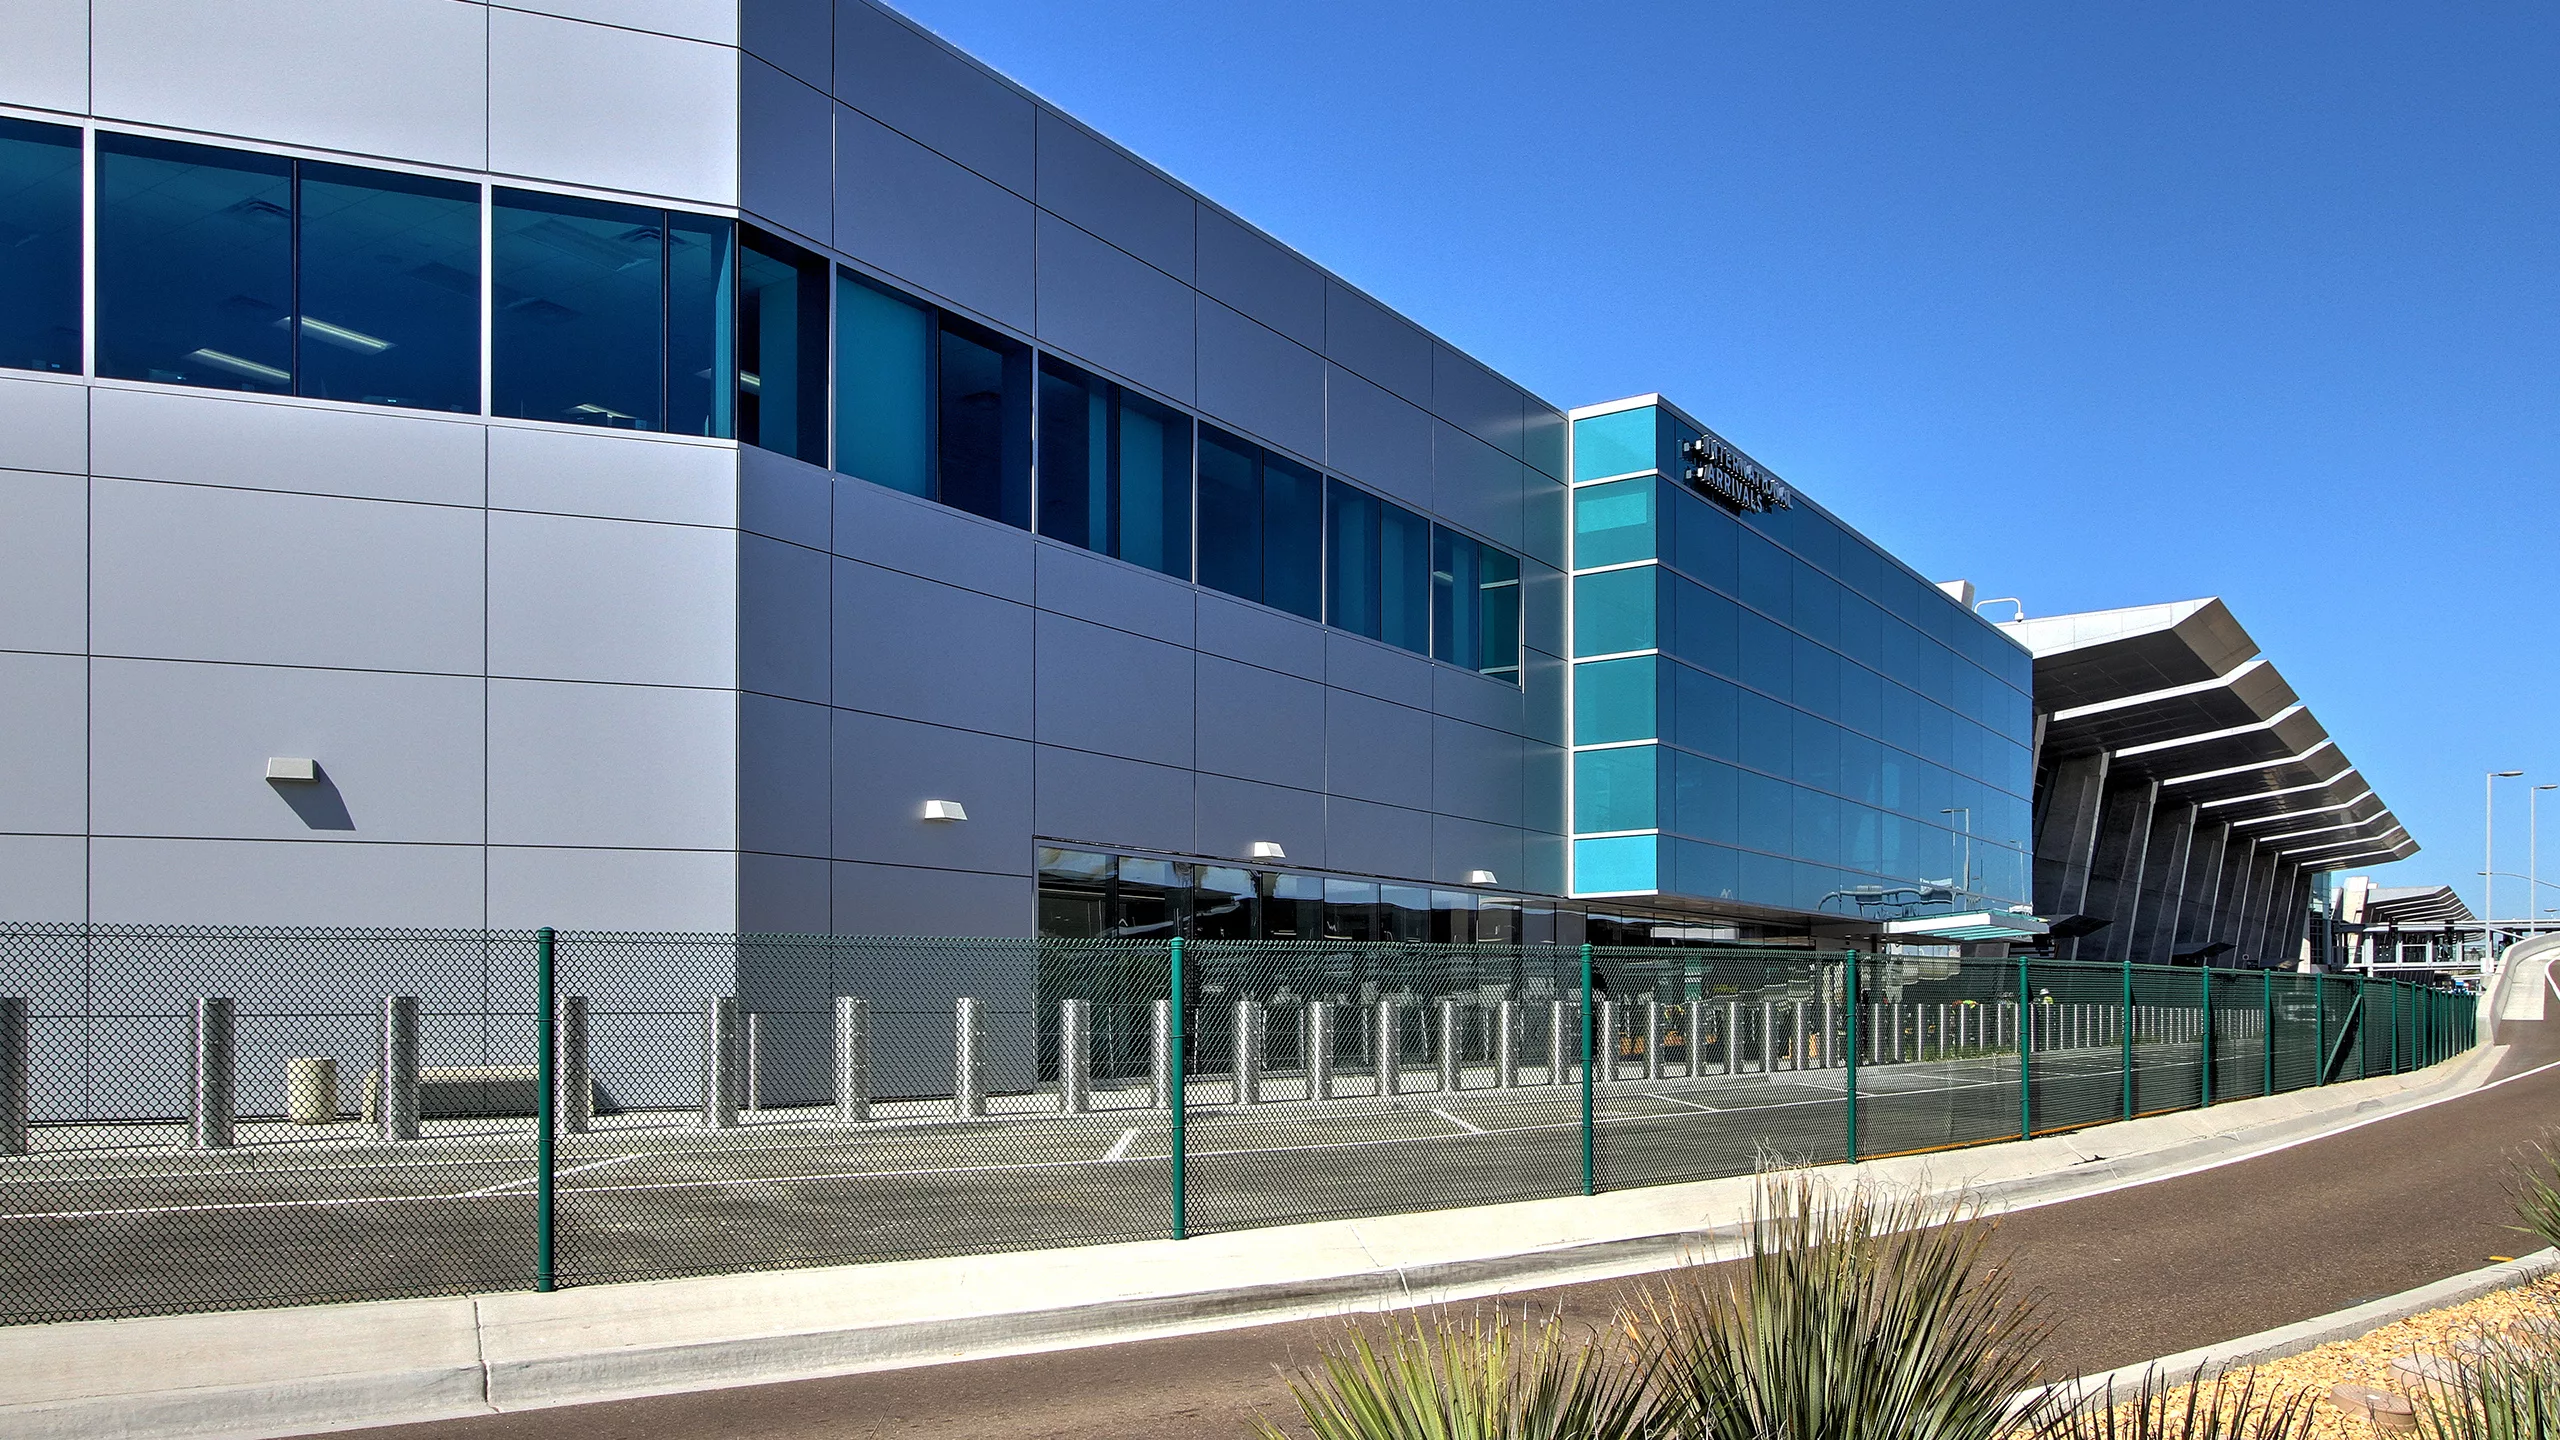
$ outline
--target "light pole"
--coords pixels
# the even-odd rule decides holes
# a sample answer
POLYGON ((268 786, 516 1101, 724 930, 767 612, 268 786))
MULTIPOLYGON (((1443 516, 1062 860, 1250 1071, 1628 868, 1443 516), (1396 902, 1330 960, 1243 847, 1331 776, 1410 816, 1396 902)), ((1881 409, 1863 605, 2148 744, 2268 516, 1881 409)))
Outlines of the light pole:
POLYGON ((2539 933, 2538 921, 2541 914, 2540 888, 2538 861, 2538 797, 2541 792, 2560 788, 2560 783, 2548 783, 2532 787, 2529 793, 2529 855, 2528 874, 2529 882, 2527 923, 2539 933))
POLYGON ((2494 934, 2494 779, 2499 778, 2518 778, 2523 771, 2513 769, 2484 773, 2484 867, 2483 928, 2484 950, 2482 973, 2485 977, 2494 969, 2496 958, 2494 934))

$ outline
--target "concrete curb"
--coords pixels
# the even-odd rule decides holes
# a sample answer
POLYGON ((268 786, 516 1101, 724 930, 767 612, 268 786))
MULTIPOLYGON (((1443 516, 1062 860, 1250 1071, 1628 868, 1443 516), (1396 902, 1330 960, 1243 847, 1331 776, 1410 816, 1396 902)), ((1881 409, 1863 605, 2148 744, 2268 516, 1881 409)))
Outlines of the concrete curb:
POLYGON ((2299 1354, 2329 1342, 2356 1337, 2393 1322, 2460 1303, 2560 1271, 2560 1249, 2547 1248, 2532 1254, 2471 1271, 2340 1311, 2223 1342, 2021 1393, 2015 1403, 2020 1409, 2054 1393, 2069 1397, 2072 1408, 2091 1408, 2132 1395, 2147 1374, 2157 1373, 2163 1385, 2175 1386, 2299 1354))
MULTIPOLYGON (((0 1329, 0 1432, 32 1440, 99 1436, 245 1440, 915 1366, 1475 1299, 1521 1289, 1622 1278, 1740 1253, 1755 1180, 1742 1176, 1479 1208, 1305 1224, 1171 1241, 585 1287, 543 1295, 528 1292, 0 1329)), ((2013 1142, 1832 1167, 1838 1181, 1975 1193, 1990 1214, 2074 1199, 2233 1163, 2481 1090, 2503 1051, 2483 1049, 2427 1072, 2348 1083, 2013 1142)))

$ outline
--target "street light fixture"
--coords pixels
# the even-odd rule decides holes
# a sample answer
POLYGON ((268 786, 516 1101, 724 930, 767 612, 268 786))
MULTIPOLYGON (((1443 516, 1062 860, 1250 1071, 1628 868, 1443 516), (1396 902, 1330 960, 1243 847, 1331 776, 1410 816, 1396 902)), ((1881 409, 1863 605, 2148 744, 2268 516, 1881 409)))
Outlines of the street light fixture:
POLYGON ((2538 862, 2538 796, 2543 791, 2560 789, 2560 783, 2547 783, 2534 786, 2529 791, 2529 855, 2528 876, 2529 880, 2527 918, 2528 923, 2537 921, 2540 914, 2540 886, 2538 862))
POLYGON ((2484 773, 2484 889, 2482 922, 2484 946, 2482 974, 2486 976, 2495 968, 2496 956, 2494 921, 2494 779, 2499 778, 2518 778, 2524 773, 2520 770, 2511 769, 2484 773))

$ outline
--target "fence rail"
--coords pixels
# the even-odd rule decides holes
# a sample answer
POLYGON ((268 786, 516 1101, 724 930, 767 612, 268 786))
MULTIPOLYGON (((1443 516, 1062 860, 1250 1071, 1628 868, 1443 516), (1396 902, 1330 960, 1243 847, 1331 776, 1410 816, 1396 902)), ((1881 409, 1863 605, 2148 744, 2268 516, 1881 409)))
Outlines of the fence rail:
POLYGON ((421 1295, 1124 1241, 1579 1193, 1997 1141, 2433 1064, 2474 1043, 2468 998, 2396 982, 2284 973, 1756 950, 1345 943, 1174 942, 0 925, 0 1324, 421 1295))

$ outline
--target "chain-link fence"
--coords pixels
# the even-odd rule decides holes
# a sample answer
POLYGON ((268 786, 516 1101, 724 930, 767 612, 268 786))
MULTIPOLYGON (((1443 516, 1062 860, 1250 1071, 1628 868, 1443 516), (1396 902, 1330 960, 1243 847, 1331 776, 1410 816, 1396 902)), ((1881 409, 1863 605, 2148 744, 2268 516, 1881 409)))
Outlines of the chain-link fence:
POLYGON ((1583 1193, 2002 1140, 2434 1063, 2472 1044, 2469 998, 2399 983, 2273 973, 1757 949, 841 937, 0 925, 0 1324, 439 1294, 1112 1242, 1583 1193))

